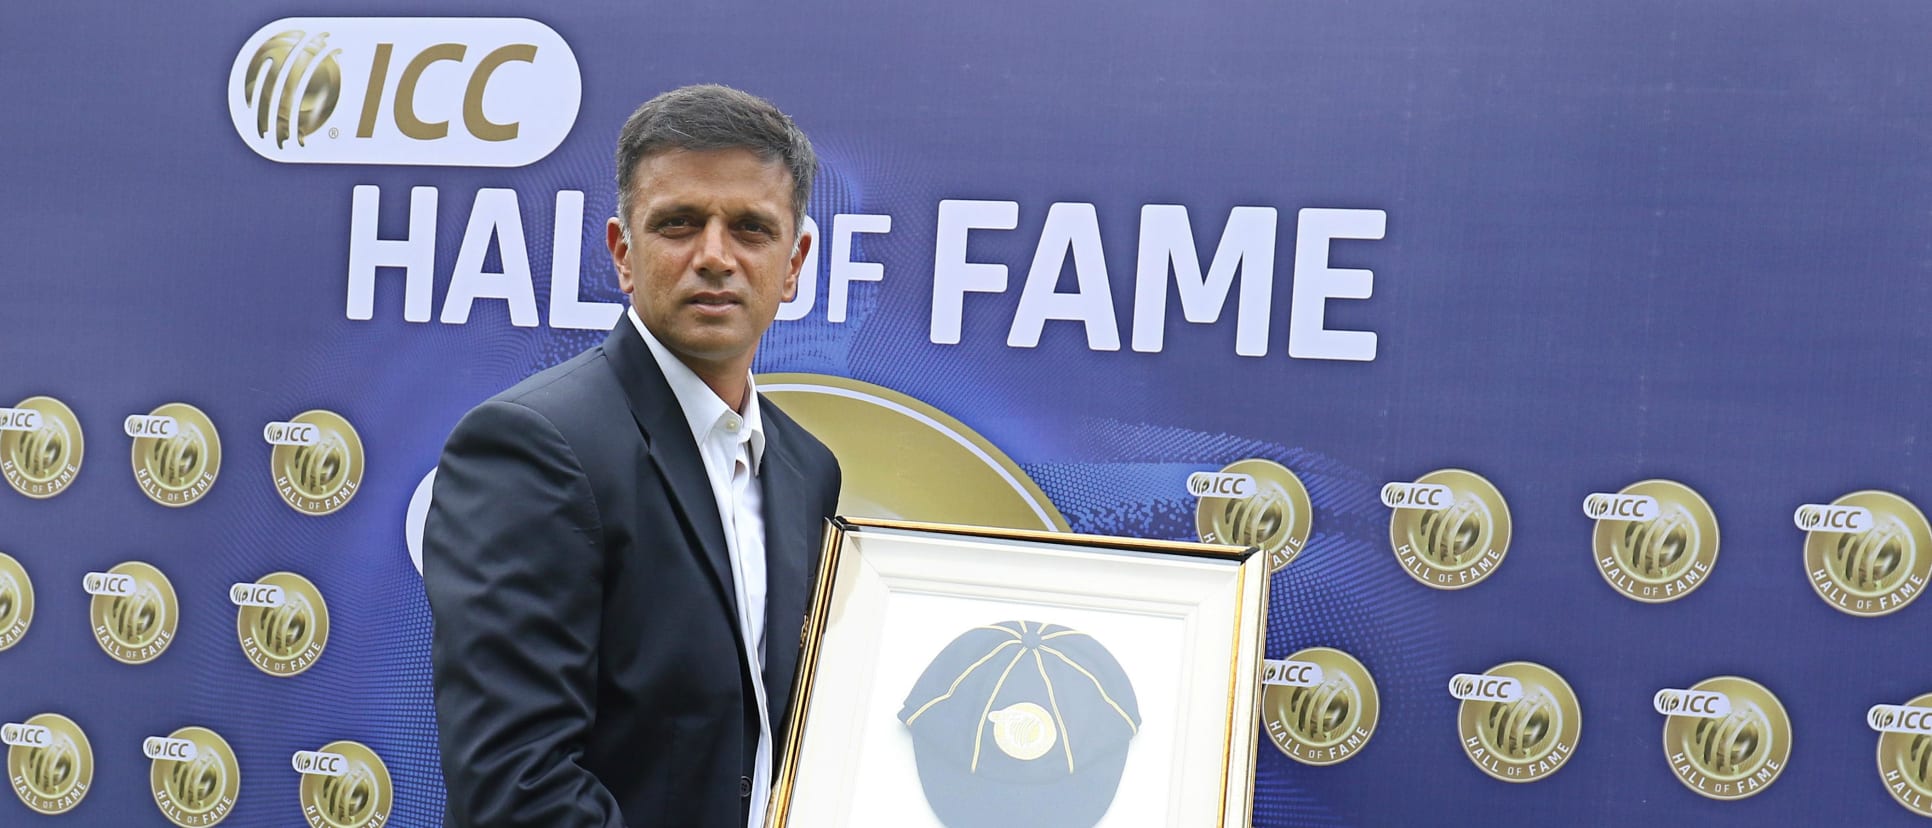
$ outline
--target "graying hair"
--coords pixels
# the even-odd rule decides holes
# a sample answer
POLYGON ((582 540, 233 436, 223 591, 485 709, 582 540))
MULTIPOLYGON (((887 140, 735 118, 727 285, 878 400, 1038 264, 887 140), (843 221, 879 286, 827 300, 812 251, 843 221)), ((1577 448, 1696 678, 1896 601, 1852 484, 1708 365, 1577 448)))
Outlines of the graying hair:
POLYGON ((650 156, 673 149, 704 151, 741 148, 750 150, 767 161, 781 162, 791 175, 795 233, 801 232, 817 165, 811 142, 789 117, 763 98, 718 84, 685 86, 659 95, 641 105, 627 120, 620 133, 616 154, 619 221, 628 239, 632 191, 637 165, 650 156))

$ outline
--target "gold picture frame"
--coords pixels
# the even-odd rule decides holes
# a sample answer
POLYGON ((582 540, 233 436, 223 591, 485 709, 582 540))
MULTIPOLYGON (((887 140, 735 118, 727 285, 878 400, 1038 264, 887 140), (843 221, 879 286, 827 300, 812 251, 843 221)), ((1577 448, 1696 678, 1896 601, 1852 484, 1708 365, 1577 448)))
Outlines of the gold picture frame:
POLYGON ((830 520, 802 645, 789 722, 765 828, 1021 826, 1046 808, 1055 814, 1046 824, 1101 828, 1125 826, 1246 826, 1250 822, 1269 573, 1264 555, 1242 547, 845 517, 830 520))

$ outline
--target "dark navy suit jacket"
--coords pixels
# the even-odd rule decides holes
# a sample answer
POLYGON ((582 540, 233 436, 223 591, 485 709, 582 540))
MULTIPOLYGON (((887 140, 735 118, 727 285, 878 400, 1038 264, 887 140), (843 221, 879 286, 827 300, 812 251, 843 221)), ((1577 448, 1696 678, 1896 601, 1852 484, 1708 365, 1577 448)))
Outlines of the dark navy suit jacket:
MULTIPOLYGON (((625 317, 604 343, 505 391, 466 414, 448 440, 438 468, 424 539, 424 580, 434 618, 434 686, 450 828, 741 828, 746 822, 759 718, 741 641, 728 553, 718 510, 691 430, 651 352, 625 317)), ((767 447, 760 463, 768 576, 764 678, 775 747, 782 748, 799 644, 826 519, 834 513, 841 479, 836 459, 819 441, 761 397, 767 447)))

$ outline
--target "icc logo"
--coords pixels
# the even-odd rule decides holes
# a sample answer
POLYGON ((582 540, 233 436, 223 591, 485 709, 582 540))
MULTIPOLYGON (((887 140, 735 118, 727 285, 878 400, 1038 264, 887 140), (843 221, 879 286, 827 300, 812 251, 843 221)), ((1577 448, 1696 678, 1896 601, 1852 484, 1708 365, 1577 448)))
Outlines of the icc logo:
POLYGON ((1881 781, 1898 804, 1923 817, 1932 817, 1932 692, 1920 696, 1903 705, 1882 704, 1873 706, 1868 712, 1868 725, 1878 733, 1877 763, 1881 781))
POLYGON ((1457 674, 1449 680, 1450 695, 1462 701, 1458 717, 1458 734, 1466 755, 1484 774, 1502 781, 1518 783, 1539 781, 1559 769, 1573 756, 1580 734, 1581 710, 1573 690, 1562 677, 1546 667, 1530 662, 1512 662, 1499 665, 1481 674, 1457 674))
POLYGON ((1794 524, 1806 533, 1804 552, 1807 572, 1814 591, 1835 608, 1852 615, 1868 617, 1886 615, 1904 608, 1925 591, 1932 576, 1932 528, 1916 506, 1898 495, 1883 491, 1869 490, 1849 493, 1828 504, 1802 504, 1794 514, 1794 524))
POLYGON ((172 643, 179 620, 179 604, 171 583, 158 569, 144 562, 130 561, 118 565, 105 572, 90 572, 83 578, 83 588, 91 596, 90 615, 94 637, 105 653, 116 660, 128 664, 143 664, 158 658, 172 643))
POLYGON ((292 766, 302 776, 299 791, 304 816, 310 828, 379 828, 387 823, 391 814, 394 792, 386 765, 371 749, 359 743, 345 740, 330 743, 318 751, 301 751, 292 756, 292 766))
POLYGON ((237 629, 242 652, 258 669, 272 676, 285 677, 300 674, 315 664, 326 648, 330 630, 330 621, 327 606, 318 588, 303 576, 290 572, 274 572, 253 583, 238 583, 231 586, 231 602, 238 606, 237 629))
POLYGON ((1379 691, 1366 668, 1346 652, 1317 646, 1299 651, 1282 660, 1267 660, 1264 666, 1262 704, 1263 723, 1272 743, 1290 758, 1305 765, 1332 765, 1354 757, 1368 744, 1379 720, 1379 691))
POLYGON ((331 411, 315 409, 300 414, 288 421, 275 421, 264 425, 263 438, 272 446, 271 469, 276 488, 285 503, 297 511, 314 516, 327 515, 340 509, 354 497, 362 482, 365 460, 363 445, 356 430, 345 418, 331 411))
POLYGON ((536 162, 554 150, 573 127, 581 99, 581 75, 573 52, 554 30, 529 19, 443 18, 287 18, 267 24, 245 43, 232 66, 229 84, 229 110, 237 132, 253 150, 271 160, 288 163, 403 164, 514 167, 536 162))
POLYGON ((1507 553, 1512 527, 1507 505, 1499 491, 1482 476, 1462 469, 1441 469, 1424 475, 1413 482, 1391 482, 1381 487, 1381 502, 1393 510, 1390 523, 1391 547, 1407 575, 1430 587, 1445 590, 1465 589, 1493 575, 1507 553))
POLYGON ((1268 557, 1271 572, 1282 569, 1298 556, 1309 536, 1313 509, 1307 490, 1295 474, 1279 464, 1265 459, 1242 459, 1214 473, 1199 472, 1188 478, 1189 493, 1199 498, 1196 509, 1196 529, 1202 542, 1259 547, 1268 557))
POLYGON ((1704 584, 1712 572, 1719 550, 1719 526, 1711 507, 1698 493, 1683 484, 1671 480, 1653 479, 1634 483, 1615 493, 1598 492, 1588 495, 1583 502, 1583 513, 1596 521, 1592 542, 1596 566, 1605 581, 1624 596, 1644 603, 1663 603, 1681 599, 1704 584))
POLYGON ((14 792, 27 807, 40 814, 57 815, 70 811, 83 800, 93 785, 94 757, 86 734, 71 720, 58 714, 44 713, 20 723, 0 724, 0 738, 7 746, 7 773, 14 792))
POLYGON ((72 484, 79 470, 84 452, 84 442, 78 419, 66 405, 51 397, 33 397, 22 401, 16 407, 0 409, 0 473, 12 488, 28 497, 43 499, 59 494, 72 484))
POLYGON ((1790 756, 1792 731, 1789 718, 1777 697, 1758 683, 1731 675, 1707 679, 1687 689, 1666 688, 1653 695, 1653 709, 1667 717, 1663 735, 1664 753, 1679 781, 1699 794, 1716 800, 1745 799, 1760 792, 1781 776, 1790 756))
POLYGON ((133 439, 132 462, 136 482, 150 499, 163 506, 180 507, 194 503, 206 495, 219 475, 222 452, 218 432, 209 416, 191 404, 167 403, 144 415, 131 415, 124 419, 124 432, 133 439))

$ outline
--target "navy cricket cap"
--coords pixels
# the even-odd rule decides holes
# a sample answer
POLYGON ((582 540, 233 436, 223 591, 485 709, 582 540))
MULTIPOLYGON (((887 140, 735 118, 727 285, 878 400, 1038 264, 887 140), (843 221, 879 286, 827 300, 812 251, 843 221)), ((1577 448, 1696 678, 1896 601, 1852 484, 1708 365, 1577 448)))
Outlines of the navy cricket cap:
POLYGON ((921 784, 934 813, 949 828, 1089 828, 1105 815, 1119 786, 1129 743, 1141 724, 1133 686, 1115 658, 1091 635, 1061 626, 1031 621, 1006 621, 972 628, 958 636, 937 655, 912 688, 898 717, 911 731, 921 784))

